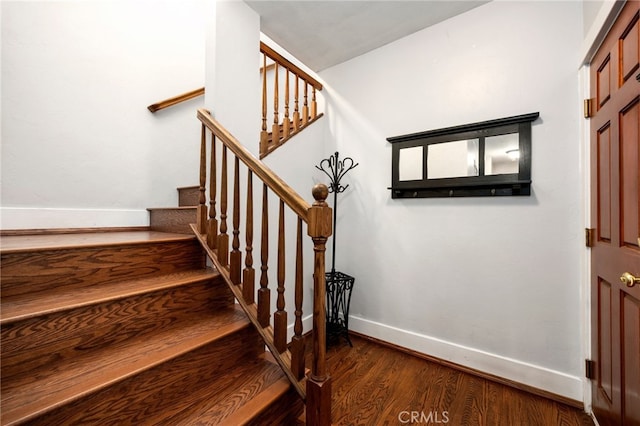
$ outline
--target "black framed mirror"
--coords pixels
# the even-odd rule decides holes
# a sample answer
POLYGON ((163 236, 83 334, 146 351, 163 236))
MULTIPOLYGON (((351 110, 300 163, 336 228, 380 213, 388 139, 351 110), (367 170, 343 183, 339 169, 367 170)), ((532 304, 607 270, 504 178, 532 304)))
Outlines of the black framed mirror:
POLYGON ((391 190, 392 198, 468 197, 487 196, 529 196, 531 191, 531 123, 539 117, 539 112, 528 114, 387 138, 392 145, 392 183, 391 190))

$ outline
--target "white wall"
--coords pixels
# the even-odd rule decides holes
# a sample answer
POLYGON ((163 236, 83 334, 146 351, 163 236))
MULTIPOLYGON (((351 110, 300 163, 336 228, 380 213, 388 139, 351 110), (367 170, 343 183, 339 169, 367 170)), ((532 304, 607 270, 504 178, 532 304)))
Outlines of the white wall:
POLYGON ((361 164, 346 179, 352 185, 339 202, 337 268, 356 277, 351 313, 351 328, 369 335, 582 401, 583 350, 580 297, 580 258, 583 228, 580 193, 578 65, 582 34, 582 5, 578 2, 493 2, 322 72, 332 142, 342 155, 350 155, 361 164), (386 137, 539 111, 540 119, 533 123, 532 196, 522 197, 391 200, 390 193, 391 147, 386 137))
POLYGON ((177 205, 176 187, 197 184, 199 128, 194 112, 202 103, 202 98, 153 114, 146 110, 146 105, 204 86, 205 17, 203 1, 104 0, 100 1, 2 1, 2 229, 148 225, 147 207, 177 205))
MULTIPOLYGON (((351 186, 339 199, 338 269, 356 276, 351 327, 369 335, 580 400, 582 368, 580 285, 584 199, 580 200, 578 66, 583 21, 580 2, 494 2, 323 72, 327 115, 307 146, 294 139, 274 153, 268 163, 308 200, 308 186, 321 178, 310 168, 337 149, 361 164, 344 179, 351 186), (390 147, 385 137, 535 111, 542 115, 533 128, 533 196, 522 198, 390 200, 390 147), (312 145, 324 137, 326 145, 312 145)), ((145 108, 150 103, 201 86, 205 77, 204 47, 216 34, 205 30, 206 23, 219 18, 209 1, 114 1, 2 2, 2 228, 145 224, 147 207, 175 203, 175 186, 196 184, 199 126, 194 116, 200 100, 152 116, 145 108), (86 222, 63 223, 73 213, 86 222)), ((259 114, 259 105, 244 105, 235 92, 220 86, 234 74, 222 66, 225 77, 210 85, 223 74, 207 74, 207 106, 244 142, 251 145, 241 122, 259 114)), ((242 8, 235 17, 255 31, 255 17, 242 8)), ((209 71, 216 56, 209 49, 206 60, 209 71)), ((248 47, 254 35, 238 45, 248 47)))
POLYGON ((260 64, 259 47, 260 35, 259 16, 242 1, 217 1, 212 4, 212 11, 207 28, 207 59, 205 104, 217 120, 253 153, 257 156, 261 118, 261 105, 259 96, 261 92, 259 68, 260 64))

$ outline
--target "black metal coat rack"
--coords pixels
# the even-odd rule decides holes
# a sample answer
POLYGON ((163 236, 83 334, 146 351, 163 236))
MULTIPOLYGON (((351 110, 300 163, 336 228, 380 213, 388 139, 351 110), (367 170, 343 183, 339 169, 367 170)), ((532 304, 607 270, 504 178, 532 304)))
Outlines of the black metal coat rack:
POLYGON ((348 156, 341 160, 339 158, 339 152, 336 151, 334 155, 322 160, 319 165, 314 166, 319 170, 325 173, 330 178, 329 193, 333 193, 334 197, 333 210, 333 230, 332 253, 332 264, 331 273, 335 272, 336 235, 337 235, 336 227, 337 209, 337 195, 345 191, 350 186, 347 184, 343 186, 341 183, 342 178, 352 169, 356 167, 360 163, 355 163, 353 159, 348 156))
POLYGON ((348 332, 348 324, 350 300, 355 278, 344 273, 335 271, 336 241, 337 195, 345 191, 349 185, 342 185, 341 180, 349 171, 358 165, 350 156, 340 160, 339 153, 335 152, 331 157, 323 160, 315 167, 325 173, 330 178, 329 192, 334 194, 333 215, 333 222, 332 261, 331 272, 325 272, 327 301, 326 307, 327 327, 327 339, 345 337, 350 346, 352 346, 348 332))

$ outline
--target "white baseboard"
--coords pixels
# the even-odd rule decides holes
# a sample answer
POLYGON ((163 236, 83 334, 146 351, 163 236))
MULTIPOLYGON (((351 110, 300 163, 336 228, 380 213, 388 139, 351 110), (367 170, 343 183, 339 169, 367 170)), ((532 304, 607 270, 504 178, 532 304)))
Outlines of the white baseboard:
POLYGON ((0 229, 7 230, 34 229, 77 228, 116 227, 126 227, 149 226, 149 212, 145 209, 136 210, 130 209, 79 209, 45 208, 0 207, 0 229))
POLYGON ((355 316, 349 316, 349 329, 362 334, 418 352, 519 383, 578 401, 583 401, 583 380, 579 377, 490 353, 449 342, 436 338, 400 329, 355 316))

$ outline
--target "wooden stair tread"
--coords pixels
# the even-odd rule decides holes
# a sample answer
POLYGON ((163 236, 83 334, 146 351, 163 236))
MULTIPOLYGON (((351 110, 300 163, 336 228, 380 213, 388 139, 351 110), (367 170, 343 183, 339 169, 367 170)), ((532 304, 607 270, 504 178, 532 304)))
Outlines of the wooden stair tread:
MULTIPOLYGON (((248 423, 251 419, 255 419, 265 407, 276 401, 292 388, 290 383, 283 373, 282 377, 263 389, 260 393, 244 404, 242 410, 237 410, 231 415, 225 418, 222 424, 235 425, 240 425, 248 423)), ((270 352, 265 352, 265 360, 280 370, 280 368, 270 352)))
POLYGON ((236 365, 217 380, 189 396, 191 403, 189 407, 179 404, 174 408, 168 406, 166 411, 159 414, 157 419, 150 419, 152 424, 163 422, 175 425, 211 424, 235 426, 246 424, 257 416, 267 407, 287 392, 292 387, 279 367, 274 363, 260 357, 248 363, 236 365), (175 412, 171 417, 167 417, 167 413, 175 412))
POLYGON ((147 208, 148 211, 166 211, 187 210, 196 210, 198 206, 179 206, 175 207, 157 207, 147 208))
POLYGON ((206 317, 200 316, 186 320, 162 332, 147 336, 141 335, 120 344, 86 354, 62 365, 52 365, 47 368, 33 371, 9 383, 2 381, 2 403, 1 424, 8 424, 24 421, 94 392, 146 370, 242 329, 250 324, 240 306, 235 305, 206 317))
POLYGON ((2 310, 0 314, 0 325, 6 324, 20 320, 104 302, 121 299, 139 294, 166 289, 211 279, 220 276, 217 271, 210 269, 195 270, 173 273, 159 276, 107 283, 96 286, 89 286, 79 290, 75 288, 66 288, 52 289, 48 291, 27 293, 14 296, 2 300, 2 310))
POLYGON ((139 244, 156 243, 186 240, 195 238, 184 234, 153 231, 133 231, 123 232, 113 231, 115 232, 91 233, 59 234, 14 236, 4 236, 0 237, 0 253, 4 254, 51 250, 109 246, 116 246, 124 244, 139 244))

